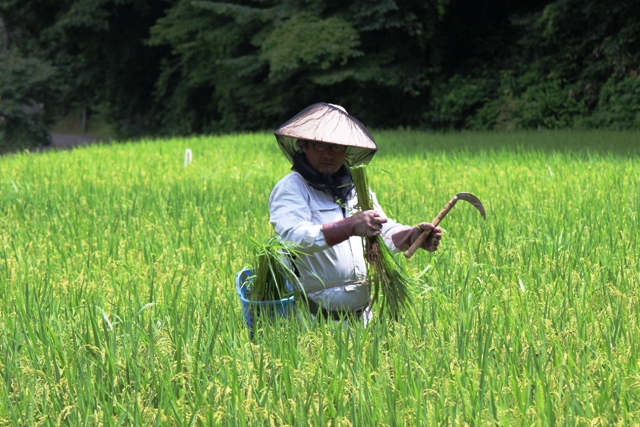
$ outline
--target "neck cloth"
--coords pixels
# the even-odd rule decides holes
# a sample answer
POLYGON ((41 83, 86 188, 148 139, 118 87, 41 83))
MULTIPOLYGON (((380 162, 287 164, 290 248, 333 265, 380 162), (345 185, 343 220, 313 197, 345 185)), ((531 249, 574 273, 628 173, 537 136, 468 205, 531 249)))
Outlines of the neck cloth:
POLYGON ((299 172, 309 185, 317 190, 326 192, 332 195, 336 203, 344 203, 348 195, 354 187, 350 171, 343 165, 336 173, 331 175, 318 173, 308 162, 304 153, 300 152, 295 154, 292 170, 299 172))

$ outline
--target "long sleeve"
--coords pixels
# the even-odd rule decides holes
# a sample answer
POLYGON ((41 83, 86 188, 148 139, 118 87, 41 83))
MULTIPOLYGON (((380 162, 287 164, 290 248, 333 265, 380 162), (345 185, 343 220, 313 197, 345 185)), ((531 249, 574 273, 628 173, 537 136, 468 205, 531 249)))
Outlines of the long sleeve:
POLYGON ((308 187, 300 175, 296 174, 289 174, 278 183, 273 190, 269 199, 270 215, 270 221, 275 231, 283 240, 291 243, 304 253, 312 253, 324 250, 329 247, 326 242, 322 230, 322 223, 331 221, 318 214, 318 210, 324 212, 324 216, 328 216, 327 211, 334 210, 333 202, 329 200, 325 201, 325 209, 320 209, 321 201, 311 200, 311 195, 308 187))

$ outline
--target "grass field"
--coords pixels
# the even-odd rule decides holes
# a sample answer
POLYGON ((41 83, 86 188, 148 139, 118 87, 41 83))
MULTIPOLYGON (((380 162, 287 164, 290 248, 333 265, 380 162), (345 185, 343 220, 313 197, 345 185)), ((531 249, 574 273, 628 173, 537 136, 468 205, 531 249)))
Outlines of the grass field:
POLYGON ((272 235, 267 205, 270 189, 290 168, 269 133, 89 146, 71 151, 11 155, 0 158, 0 426, 307 425, 356 426, 383 425, 640 425, 640 249, 638 219, 640 208, 640 133, 574 132, 445 135, 408 132, 375 132, 381 150, 368 169, 371 185, 388 216, 408 225, 433 218, 454 193, 474 192, 486 205, 486 223, 470 205, 458 204, 441 224, 446 231, 439 252, 421 252, 403 263, 417 283, 413 312, 396 323, 376 319, 366 328, 282 321, 261 329, 258 340, 250 343, 234 287, 234 274, 251 262, 252 238, 262 241, 272 235), (193 150, 193 164, 183 167, 184 149, 193 150))

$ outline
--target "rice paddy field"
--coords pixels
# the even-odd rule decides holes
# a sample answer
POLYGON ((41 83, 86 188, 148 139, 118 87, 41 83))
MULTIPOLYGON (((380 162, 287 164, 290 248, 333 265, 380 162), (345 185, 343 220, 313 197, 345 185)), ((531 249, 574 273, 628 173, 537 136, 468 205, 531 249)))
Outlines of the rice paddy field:
POLYGON ((0 426, 267 426, 578 425, 640 425, 640 228, 640 132, 568 132, 436 134, 401 131, 373 133, 381 149, 367 169, 371 186, 387 215, 406 225, 431 220, 454 194, 464 191, 478 195, 487 210, 486 222, 469 204, 459 203, 441 224, 446 231, 437 253, 418 252, 411 260, 399 259, 415 282, 413 309, 396 322, 377 317, 367 326, 311 322, 305 317, 260 323, 255 341, 250 341, 235 288, 235 273, 252 263, 253 240, 266 241, 273 233, 268 218, 268 196, 275 183, 290 170, 272 135, 265 133, 87 146, 70 151, 7 155, 0 159, 0 426), (189 147, 194 161, 185 168, 183 155, 189 147))

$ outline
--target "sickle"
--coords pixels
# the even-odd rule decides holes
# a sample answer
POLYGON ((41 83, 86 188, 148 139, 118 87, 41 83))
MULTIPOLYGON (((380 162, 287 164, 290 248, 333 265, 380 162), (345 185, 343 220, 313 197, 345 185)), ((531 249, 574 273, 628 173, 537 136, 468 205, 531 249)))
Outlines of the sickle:
MULTIPOLYGON (((451 199, 434 219, 432 223, 435 228, 459 200, 463 200, 469 202, 477 209, 486 221, 486 214, 482 203, 476 196, 470 193, 461 192, 457 194, 451 199)), ((426 230, 422 232, 418 238, 404 254, 406 258, 410 258, 423 243, 434 231, 428 232, 426 230)))

